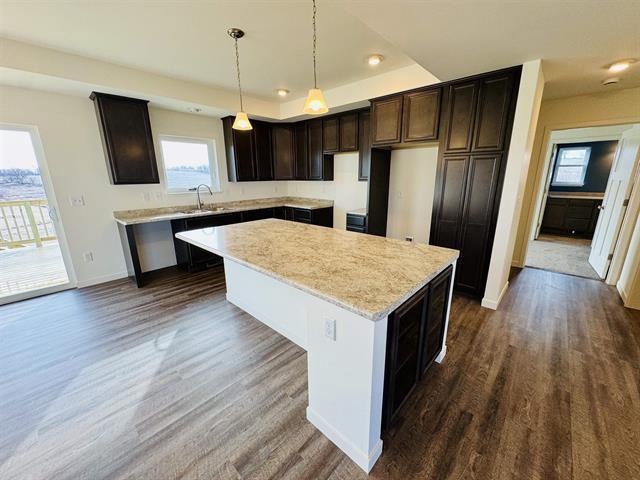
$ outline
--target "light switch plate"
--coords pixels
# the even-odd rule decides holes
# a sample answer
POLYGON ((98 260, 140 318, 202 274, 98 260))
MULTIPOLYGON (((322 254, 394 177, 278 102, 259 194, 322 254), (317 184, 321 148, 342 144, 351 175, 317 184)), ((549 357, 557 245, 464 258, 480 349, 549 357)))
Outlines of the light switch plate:
POLYGON ((336 339, 336 323, 335 319, 325 318, 324 321, 324 333, 325 337, 331 339, 329 340, 335 341, 336 339))
POLYGON ((76 196, 71 196, 69 197, 69 201, 72 207, 81 207, 85 206, 85 201, 83 195, 78 195, 76 196))

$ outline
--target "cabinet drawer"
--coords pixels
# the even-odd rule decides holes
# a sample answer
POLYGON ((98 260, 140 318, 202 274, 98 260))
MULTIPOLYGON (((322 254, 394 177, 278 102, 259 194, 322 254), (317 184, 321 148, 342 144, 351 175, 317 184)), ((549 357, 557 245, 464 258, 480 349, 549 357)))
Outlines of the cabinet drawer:
POLYGON ((293 208, 292 215, 293 213, 293 221, 301 222, 306 223, 311 223, 311 210, 300 209, 298 208, 293 208))
POLYGON ((347 218, 346 221, 347 225, 359 227, 364 227, 366 224, 366 216, 362 215, 352 214, 347 214, 347 218))
POLYGON ((274 208, 267 208, 265 209, 254 210, 246 211, 241 213, 243 222, 270 218, 274 218, 274 208))
POLYGON ((365 227, 359 227, 347 224, 346 226, 346 230, 349 231, 361 233, 367 233, 365 227))
POLYGON ((241 217, 239 213, 233 213, 231 214, 226 214, 214 215, 203 217, 190 218, 185 221, 186 230, 192 230, 211 227, 226 225, 234 223, 238 223, 241 221, 241 217))

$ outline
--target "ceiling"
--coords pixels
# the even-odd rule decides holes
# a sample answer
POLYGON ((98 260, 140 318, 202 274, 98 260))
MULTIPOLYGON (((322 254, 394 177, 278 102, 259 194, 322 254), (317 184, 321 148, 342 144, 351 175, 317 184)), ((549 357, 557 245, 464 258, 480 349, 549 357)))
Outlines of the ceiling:
MULTIPOLYGON (((163 2, 138 0, 122 1, 105 0, 53 2, 14 1, 0 0, 0 35, 12 39, 177 78, 234 90, 237 86, 233 41, 226 33, 229 27, 241 27, 247 34, 239 43, 243 90, 249 94, 281 101, 274 93, 278 87, 291 90, 290 98, 303 97, 312 85, 312 10, 310 1, 180 1, 163 2)), ((355 18, 334 5, 320 0, 318 7, 318 84, 326 89, 364 79, 375 74, 397 69, 414 63, 411 59, 355 18), (366 58, 370 53, 381 53, 387 59, 375 69, 367 64, 366 58)))
POLYGON ((344 9, 361 20, 443 81, 514 65, 538 58, 542 59, 545 78, 545 99, 613 89, 640 86, 640 62, 620 76, 621 80, 617 86, 603 87, 600 82, 608 75, 605 67, 615 60, 629 58, 640 59, 640 0, 427 0, 361 1, 340 2, 344 9))
MULTIPOLYGON (((318 0, 318 81, 321 88, 330 89, 417 63, 443 81, 514 65, 541 57, 546 80, 545 99, 640 85, 640 61, 622 74, 620 84, 604 88, 600 82, 609 75, 605 67, 614 60, 640 57, 640 0, 358 0, 318 0), (382 53, 386 60, 376 68, 368 66, 365 60, 370 53, 382 53)), ((274 95, 277 88, 287 88, 292 92, 288 99, 303 97, 312 83, 311 42, 311 0, 184 1, 134 0, 71 0, 63 2, 19 0, 0 0, 0 36, 189 81, 232 90, 236 88, 233 42, 225 32, 230 27, 242 27, 247 35, 240 42, 242 81, 246 93, 274 101, 287 101, 274 95)))

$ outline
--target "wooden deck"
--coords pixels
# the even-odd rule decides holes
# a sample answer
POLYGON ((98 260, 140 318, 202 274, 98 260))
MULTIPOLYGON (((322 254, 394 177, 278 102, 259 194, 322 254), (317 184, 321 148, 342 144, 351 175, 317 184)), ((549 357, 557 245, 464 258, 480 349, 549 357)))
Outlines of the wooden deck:
POLYGON ((0 250, 0 298, 28 291, 62 284, 68 282, 68 278, 62 256, 57 241, 50 241, 44 243, 41 247, 29 246, 18 248, 0 250))

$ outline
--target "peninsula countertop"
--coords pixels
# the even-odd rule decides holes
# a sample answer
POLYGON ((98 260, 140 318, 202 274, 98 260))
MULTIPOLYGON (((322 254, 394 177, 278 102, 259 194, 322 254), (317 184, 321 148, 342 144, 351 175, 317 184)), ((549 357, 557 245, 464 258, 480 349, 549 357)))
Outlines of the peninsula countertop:
POLYGON ((460 253, 456 250, 305 224, 275 219, 267 219, 243 223, 177 233, 176 237, 194 245, 251 268, 369 319, 376 320, 384 318, 457 259, 460 253))
POLYGON ((212 204, 205 204, 202 211, 193 211, 195 207, 191 205, 133 210, 122 210, 113 212, 114 220, 123 225, 131 225, 203 216, 232 213, 265 208, 282 207, 289 207, 313 210, 323 208, 333 207, 333 200, 292 197, 278 197, 228 202, 223 202, 212 204))

